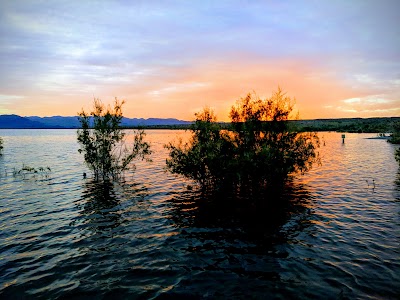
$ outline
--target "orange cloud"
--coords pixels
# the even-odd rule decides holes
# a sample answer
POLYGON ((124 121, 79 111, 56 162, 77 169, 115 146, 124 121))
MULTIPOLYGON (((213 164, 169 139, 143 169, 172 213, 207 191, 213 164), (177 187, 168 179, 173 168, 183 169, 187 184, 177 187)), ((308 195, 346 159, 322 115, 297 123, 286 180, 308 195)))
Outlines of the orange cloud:
POLYGON ((279 86, 291 96, 296 98, 297 107, 301 118, 313 118, 330 117, 324 107, 329 103, 336 103, 340 100, 363 95, 332 76, 326 76, 326 70, 314 68, 307 62, 286 61, 246 62, 237 60, 221 62, 199 62, 195 68, 180 70, 175 74, 176 70, 171 71, 174 75, 171 80, 159 82, 153 86, 149 86, 136 92, 125 86, 128 102, 127 108, 144 116, 174 117, 192 119, 194 113, 206 105, 214 108, 220 120, 227 121, 230 108, 238 98, 245 96, 249 92, 255 91, 260 97, 269 97, 274 90, 279 86))
POLYGON ((291 97, 296 98, 296 107, 302 119, 365 116, 395 116, 400 114, 394 107, 400 107, 398 102, 379 103, 368 98, 372 91, 353 87, 332 72, 309 61, 283 60, 262 60, 258 58, 235 57, 224 61, 202 60, 185 67, 173 66, 149 70, 138 75, 124 77, 122 81, 112 80, 107 84, 80 86, 64 86, 62 91, 49 90, 39 96, 33 93, 25 94, 23 100, 14 102, 15 111, 23 115, 75 115, 82 107, 87 110, 91 108, 91 100, 95 97, 101 98, 106 103, 110 103, 116 97, 126 100, 125 115, 129 117, 155 117, 166 118, 170 117, 188 120, 192 120, 195 113, 205 106, 213 107, 220 121, 227 121, 230 108, 238 98, 245 96, 249 92, 255 91, 260 97, 268 97, 280 86, 291 97), (369 99, 371 105, 364 105, 369 102, 353 99, 369 99))

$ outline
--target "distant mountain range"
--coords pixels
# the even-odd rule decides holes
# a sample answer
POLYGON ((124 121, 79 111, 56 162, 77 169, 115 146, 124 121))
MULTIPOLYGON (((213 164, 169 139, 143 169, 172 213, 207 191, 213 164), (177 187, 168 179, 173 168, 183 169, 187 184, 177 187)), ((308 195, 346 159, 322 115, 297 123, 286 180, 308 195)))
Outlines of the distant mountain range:
MULTIPOLYGON (((327 119, 301 120, 289 121, 294 123, 299 131, 333 131, 382 133, 393 132, 395 123, 400 121, 400 117, 383 117, 381 118, 349 118, 327 119)), ((48 117, 39 117, 35 116, 29 117, 23 117, 16 115, 0 115, 0 129, 75 129, 80 127, 77 116, 69 117, 58 116, 48 117)), ((121 125, 125 127, 166 128, 174 128, 183 129, 187 128, 193 122, 169 118, 162 119, 160 118, 151 118, 147 119, 139 118, 123 118, 121 125)), ((230 123, 219 123, 224 126, 228 126, 230 123)))
MULTIPOLYGON (((57 129, 79 128, 80 125, 77 116, 69 117, 58 116, 46 117, 36 117, 38 116, 23 117, 16 115, 0 115, 0 129, 48 129, 52 128, 57 129)), ((151 118, 147 119, 139 118, 126 118, 124 117, 120 125, 125 127, 150 126, 162 126, 185 125, 191 124, 193 122, 169 118, 164 119, 160 118, 151 118)))

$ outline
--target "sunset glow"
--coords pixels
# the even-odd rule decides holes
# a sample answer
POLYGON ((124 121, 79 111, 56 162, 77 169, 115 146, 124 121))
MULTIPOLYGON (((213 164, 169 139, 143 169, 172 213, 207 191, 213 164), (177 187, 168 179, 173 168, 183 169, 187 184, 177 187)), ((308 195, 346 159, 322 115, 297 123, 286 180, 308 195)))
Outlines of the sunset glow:
POLYGON ((219 120, 227 120, 230 107, 239 98, 253 91, 263 97, 268 97, 279 86, 290 96, 296 98, 296 107, 302 119, 352 117, 400 116, 400 20, 398 16, 400 1, 327 1, 319 2, 241 1, 195 2, 123 1, 56 1, 46 2, 5 0, 0 2, 0 114, 16 114, 24 116, 75 115, 82 108, 90 108, 93 97, 101 98, 106 104, 116 97, 127 100, 124 111, 127 117, 192 119, 195 112, 206 106, 214 108, 219 120))

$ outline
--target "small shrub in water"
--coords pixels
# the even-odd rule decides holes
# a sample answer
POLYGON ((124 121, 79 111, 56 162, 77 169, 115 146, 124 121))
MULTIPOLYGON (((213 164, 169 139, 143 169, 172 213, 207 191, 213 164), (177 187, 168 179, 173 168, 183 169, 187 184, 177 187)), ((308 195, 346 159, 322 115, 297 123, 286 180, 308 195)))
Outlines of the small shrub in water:
POLYGON ((122 106, 124 102, 119 102, 116 98, 114 104, 114 108, 108 107, 106 109, 99 99, 95 99, 93 111, 89 114, 82 110, 78 117, 81 127, 77 132, 79 142, 81 146, 79 152, 84 154, 84 158, 87 165, 93 172, 96 180, 103 179, 101 180, 115 179, 119 178, 122 172, 130 168, 133 159, 138 158, 143 159, 151 153, 149 144, 144 141, 145 134, 143 130, 139 130, 134 132, 133 144, 129 149, 125 142, 125 133, 120 126, 123 117, 122 112, 122 106))
POLYGON ((400 144, 400 122, 397 122, 393 124, 393 132, 390 137, 389 142, 393 143, 394 144, 400 144))
MULTIPOLYGON (((395 122, 393 126, 393 132, 389 140, 389 142, 393 143, 394 144, 400 144, 400 122, 395 122)), ((400 166, 400 148, 395 151, 395 156, 396 162, 397 160, 400 166)))
POLYGON ((14 168, 13 172, 13 176, 16 177, 22 177, 24 180, 28 176, 35 179, 39 177, 47 179, 49 178, 49 173, 51 172, 51 168, 49 167, 40 167, 36 168, 25 165, 23 165, 21 169, 18 170, 14 168))

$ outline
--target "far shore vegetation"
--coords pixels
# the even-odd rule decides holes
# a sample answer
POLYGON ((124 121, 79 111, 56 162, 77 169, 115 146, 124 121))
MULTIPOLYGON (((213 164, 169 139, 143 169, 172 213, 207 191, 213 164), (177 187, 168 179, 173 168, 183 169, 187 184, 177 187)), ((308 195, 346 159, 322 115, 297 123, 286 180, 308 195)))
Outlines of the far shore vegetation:
MULTIPOLYGON (((288 120, 287 123, 293 123, 299 132, 330 131, 356 133, 373 133, 389 135, 390 133, 394 132, 395 123, 400 122, 400 117, 383 117, 381 118, 350 118, 328 119, 298 120, 288 120)), ((192 128, 192 124, 178 124, 174 125, 156 125, 121 127, 128 129, 150 129, 187 130, 192 128)), ((224 129, 229 129, 232 123, 228 122, 217 122, 220 127, 224 129)))

